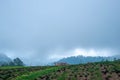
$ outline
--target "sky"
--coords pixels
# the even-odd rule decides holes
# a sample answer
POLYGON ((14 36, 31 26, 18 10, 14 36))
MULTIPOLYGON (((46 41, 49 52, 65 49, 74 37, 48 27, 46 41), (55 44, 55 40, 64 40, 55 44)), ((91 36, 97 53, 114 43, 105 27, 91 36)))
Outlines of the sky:
POLYGON ((47 63, 58 60, 64 57, 75 56, 79 55, 88 56, 104 56, 119 55, 120 53, 120 0, 0 0, 0 52, 5 54, 12 58, 19 57, 27 64, 32 65, 46 64, 47 63))

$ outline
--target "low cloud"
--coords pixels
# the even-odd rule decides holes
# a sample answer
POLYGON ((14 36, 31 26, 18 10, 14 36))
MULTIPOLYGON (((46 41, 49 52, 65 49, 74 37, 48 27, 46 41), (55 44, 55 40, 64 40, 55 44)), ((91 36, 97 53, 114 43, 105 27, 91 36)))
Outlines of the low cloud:
POLYGON ((108 2, 103 0, 99 1, 100 2, 91 0, 86 2, 87 1, 82 1, 78 0, 74 1, 70 0, 65 1, 65 0, 58 1, 54 0, 50 1, 49 0, 45 1, 35 1, 29 0, 23 1, 25 0, 18 1, 12 0, 14 1, 0 1, 0 11, 1 9, 0 18, 0 52, 2 52, 6 54, 10 57, 12 58, 19 57, 23 59, 27 64, 42 64, 57 60, 64 57, 80 55, 89 56, 104 56, 119 55, 120 51, 119 52, 120 46, 120 30, 120 21, 120 4, 119 6, 120 1, 115 1, 109 0, 108 2))

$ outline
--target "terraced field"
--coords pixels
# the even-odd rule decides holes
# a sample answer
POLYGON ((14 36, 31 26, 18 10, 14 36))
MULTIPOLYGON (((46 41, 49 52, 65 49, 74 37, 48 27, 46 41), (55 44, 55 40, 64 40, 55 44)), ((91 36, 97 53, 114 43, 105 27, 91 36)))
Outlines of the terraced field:
POLYGON ((16 67, 12 68, 0 68, 0 80, 120 80, 120 61, 117 61, 109 62, 108 61, 106 62, 92 63, 76 65, 60 66, 53 66, 37 67, 20 67, 14 68, 16 67))

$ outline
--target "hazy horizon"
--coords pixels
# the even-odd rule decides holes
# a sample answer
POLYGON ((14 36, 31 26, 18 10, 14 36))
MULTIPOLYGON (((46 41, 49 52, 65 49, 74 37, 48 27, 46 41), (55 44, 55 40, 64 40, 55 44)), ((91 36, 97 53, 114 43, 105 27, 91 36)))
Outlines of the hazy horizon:
POLYGON ((64 57, 75 56, 79 55, 88 56, 107 56, 120 55, 120 4, 119 6, 120 1, 118 0, 102 0, 98 1, 94 0, 61 0, 46 0, 42 1, 38 0, 1 0, 0 3, 0 53, 4 53, 11 58, 20 57, 25 63, 29 64, 33 63, 34 64, 42 64, 52 62, 64 57))

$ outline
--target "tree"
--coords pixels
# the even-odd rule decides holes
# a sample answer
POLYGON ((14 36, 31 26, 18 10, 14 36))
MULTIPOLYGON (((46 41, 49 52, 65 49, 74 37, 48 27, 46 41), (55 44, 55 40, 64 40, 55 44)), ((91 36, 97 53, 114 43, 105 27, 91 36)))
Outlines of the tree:
POLYGON ((24 66, 24 64, 19 58, 15 58, 13 61, 15 66, 24 66))

